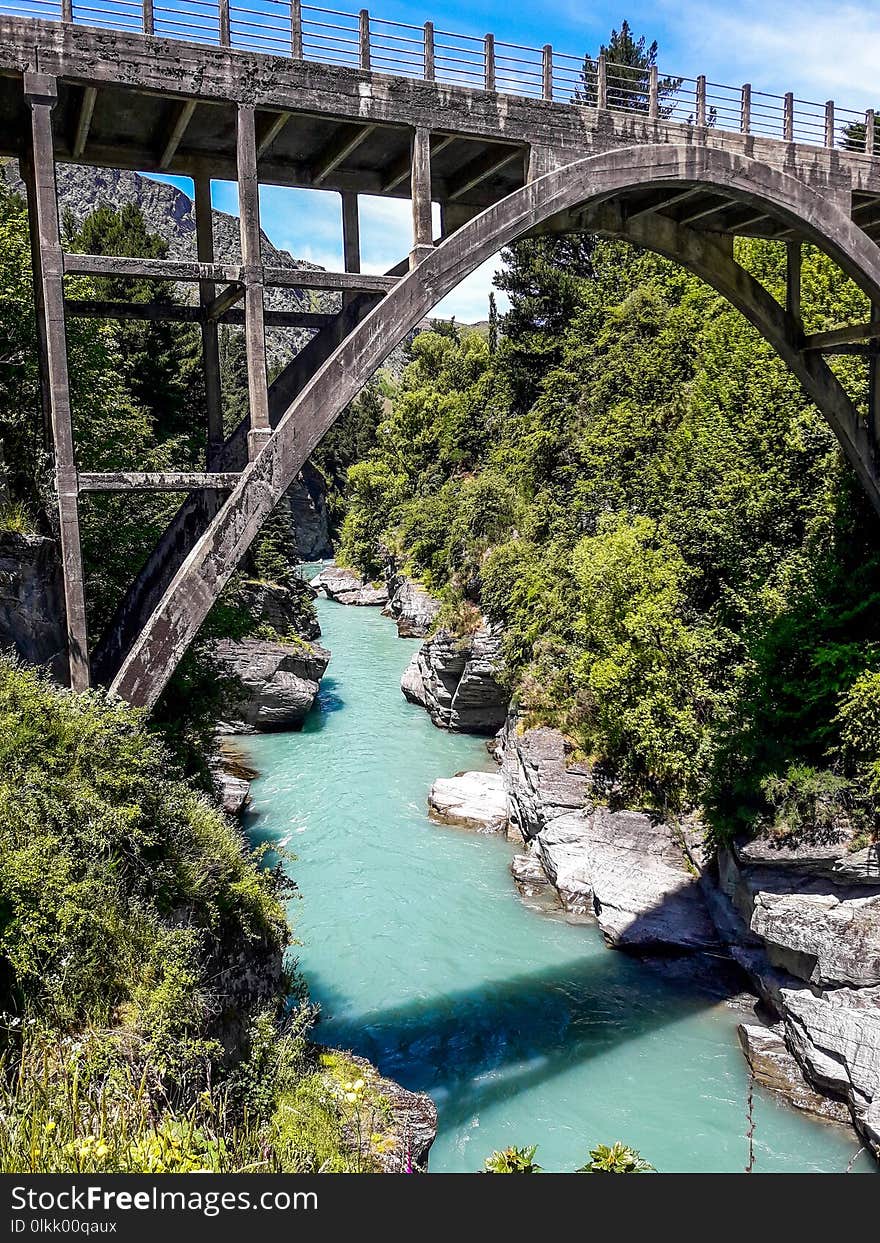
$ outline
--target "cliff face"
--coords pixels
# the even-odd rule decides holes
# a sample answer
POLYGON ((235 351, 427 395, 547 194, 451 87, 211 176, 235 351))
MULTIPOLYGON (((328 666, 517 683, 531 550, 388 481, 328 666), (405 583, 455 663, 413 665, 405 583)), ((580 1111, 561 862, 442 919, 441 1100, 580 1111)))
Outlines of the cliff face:
POLYGON ((56 544, 51 538, 0 531, 0 650, 12 650, 28 663, 47 667, 58 680, 65 681, 67 644, 64 597, 56 544))

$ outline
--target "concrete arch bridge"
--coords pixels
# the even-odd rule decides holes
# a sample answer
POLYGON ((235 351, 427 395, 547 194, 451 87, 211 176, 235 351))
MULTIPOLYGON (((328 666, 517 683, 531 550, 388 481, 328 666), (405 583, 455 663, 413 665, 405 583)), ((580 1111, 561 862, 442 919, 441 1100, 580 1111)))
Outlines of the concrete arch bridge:
POLYGON ((728 87, 529 48, 381 21, 365 11, 352 15, 260 0, 241 10, 229 0, 173 0, 173 8, 117 0, 92 0, 90 9, 67 0, 0 0, 0 154, 21 160, 31 218, 45 424, 54 454, 73 687, 104 683, 134 704, 151 706, 262 524, 330 425, 397 344, 468 274, 502 247, 531 234, 587 230, 627 239, 685 264, 733 303, 776 349, 828 421, 876 509, 880 510, 880 129, 871 110, 861 113, 728 87), (68 316, 189 318, 201 324, 207 400, 204 471, 97 473, 78 471, 71 424, 65 325, 68 316), (187 262, 65 254, 60 235, 55 179, 56 161, 187 175, 195 186, 196 252, 187 262), (187 497, 89 655, 77 509, 83 491, 166 490, 187 497), (259 184, 328 189, 341 194, 345 271, 274 270, 261 262, 259 184), (863 291, 872 310, 862 322, 808 337, 800 317, 800 255, 806 241, 823 249, 863 291), (413 247, 386 277, 362 274, 358 233, 359 193, 412 200, 413 247), (199 307, 75 301, 65 295, 66 274, 152 278, 198 285, 199 307), (248 360, 249 416, 227 439, 223 437, 217 325, 243 323, 248 360), (787 301, 778 303, 735 261, 735 236, 781 239, 788 254, 787 301), (242 264, 216 263, 211 226, 210 178, 238 181, 242 264), (279 286, 337 291, 338 310, 322 315, 267 309, 264 290, 279 286), (265 330, 275 325, 310 329, 310 342, 270 385, 267 380, 265 330), (863 355, 869 379, 869 416, 860 413, 825 361, 835 351, 863 355), (432 202, 440 204, 441 237, 433 237, 432 202))

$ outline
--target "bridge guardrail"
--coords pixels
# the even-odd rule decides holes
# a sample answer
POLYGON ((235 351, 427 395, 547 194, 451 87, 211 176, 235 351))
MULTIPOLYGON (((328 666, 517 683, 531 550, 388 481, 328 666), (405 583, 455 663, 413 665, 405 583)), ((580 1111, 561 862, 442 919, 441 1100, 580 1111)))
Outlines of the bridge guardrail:
POLYGON ((503 41, 489 34, 482 38, 438 29, 430 22, 417 26, 376 17, 364 9, 357 12, 304 5, 298 0, 91 0, 0 0, 0 14, 120 30, 377 71, 386 74, 619 111, 637 112, 682 123, 880 156, 880 116, 873 108, 860 112, 834 104, 801 100, 792 93, 780 95, 711 82, 704 77, 690 78, 561 52, 548 45, 539 48, 503 41))

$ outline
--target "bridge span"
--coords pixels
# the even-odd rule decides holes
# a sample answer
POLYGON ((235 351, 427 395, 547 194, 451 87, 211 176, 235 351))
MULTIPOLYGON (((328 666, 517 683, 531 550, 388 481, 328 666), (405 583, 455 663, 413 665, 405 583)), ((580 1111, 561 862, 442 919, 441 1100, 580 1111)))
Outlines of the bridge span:
POLYGON ((31 218, 45 426, 55 463, 72 685, 105 684, 134 704, 152 706, 251 541, 324 433, 392 350, 466 275, 508 243, 541 233, 588 231, 624 238, 681 262, 728 298, 775 347, 830 424, 875 508, 880 509, 880 126, 874 114, 731 87, 539 49, 385 22, 364 11, 350 15, 303 6, 296 0, 168 0, 90 0, 0 0, 0 155, 20 160, 31 218), (79 472, 70 409, 65 323, 69 316, 185 318, 200 323, 207 399, 204 471, 79 472), (194 183, 196 247, 188 260, 149 260, 64 253, 54 177, 56 161, 188 176, 194 183), (79 497, 84 492, 159 489, 186 497, 90 656, 79 533, 79 497), (261 261, 259 184, 331 190, 341 194, 345 271, 274 269, 261 261), (800 252, 805 241, 822 248, 865 294, 865 319, 821 334, 805 335, 800 313, 800 252), (385 277, 361 273, 357 200, 361 193, 410 199, 413 223, 411 249, 385 277), (199 308, 69 298, 64 277, 77 274, 191 282, 199 288, 199 308), (249 416, 228 438, 223 435, 217 325, 243 322, 248 362, 249 416), (789 266, 785 304, 779 303, 735 261, 735 236, 771 238, 785 243, 789 266), (210 193, 211 178, 238 181, 242 263, 215 262, 210 193), (326 315, 268 309, 264 291, 276 287, 335 290, 338 310, 326 315), (275 325, 308 329, 311 340, 271 384, 267 380, 265 330, 275 325), (841 351, 865 357, 867 403, 845 393, 825 359, 841 351), (440 237, 433 236, 432 202, 440 204, 440 237))

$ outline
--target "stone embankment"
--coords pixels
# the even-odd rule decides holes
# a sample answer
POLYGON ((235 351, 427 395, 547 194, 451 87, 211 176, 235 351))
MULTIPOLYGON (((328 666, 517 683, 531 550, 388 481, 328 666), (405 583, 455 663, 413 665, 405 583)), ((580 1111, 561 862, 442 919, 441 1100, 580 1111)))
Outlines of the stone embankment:
MULTIPOLYGON (((589 766, 573 760, 561 732, 548 728, 523 729, 513 717, 506 722, 493 753, 500 759, 501 788, 490 782, 497 809, 505 799, 509 833, 525 847, 512 861, 511 871, 522 896, 563 908, 573 919, 595 919, 610 946, 643 955, 686 956, 715 972, 737 965, 758 997, 757 1018, 740 1026, 740 1040, 756 1078, 806 1112, 830 1121, 851 1120, 868 1146, 880 1157, 880 845, 849 849, 848 834, 826 835, 822 843, 762 840, 737 842, 712 854, 704 848, 702 827, 696 822, 674 823, 634 810, 613 810, 594 801, 589 766)), ((487 803, 475 779, 493 774, 463 774, 436 782, 429 801, 434 818, 486 828, 491 817, 477 813, 487 803)), ((491 816, 492 829, 503 830, 498 809, 491 816)))

